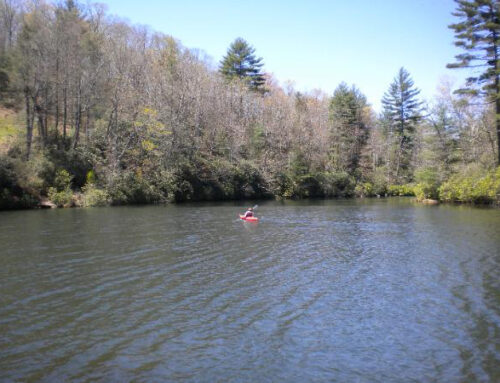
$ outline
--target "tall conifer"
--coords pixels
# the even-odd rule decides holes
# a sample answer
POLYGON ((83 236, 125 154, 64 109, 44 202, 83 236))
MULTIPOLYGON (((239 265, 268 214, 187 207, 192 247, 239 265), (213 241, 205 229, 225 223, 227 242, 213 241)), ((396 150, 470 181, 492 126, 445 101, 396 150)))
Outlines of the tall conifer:
MULTIPOLYGON (((409 169, 411 159, 413 152, 413 140, 416 127, 421 118, 421 103, 417 97, 421 91, 414 87, 414 83, 409 74, 404 68, 400 68, 398 74, 383 97, 382 101, 383 111, 383 121, 390 136, 394 139, 397 146, 396 157, 394 162, 396 182, 401 181, 401 174, 404 169, 410 175, 409 169)), ((409 179, 404 180, 409 182, 409 179)))
POLYGON ((264 74, 260 71, 263 65, 262 58, 257 58, 255 55, 255 48, 251 47, 243 38, 237 38, 230 46, 227 52, 226 56, 224 56, 220 64, 220 71, 227 79, 232 80, 236 78, 245 82, 251 90, 262 91, 265 81, 264 74))
POLYGON ((459 93, 469 93, 475 95, 485 96, 489 101, 495 104, 497 140, 497 164, 500 164, 500 67, 499 63, 500 29, 500 0, 455 0, 457 4, 457 10, 452 14, 461 20, 459 22, 448 26, 455 31, 455 45, 466 51, 456 56, 457 62, 447 65, 448 68, 474 68, 477 74, 467 79, 467 88, 458 90, 459 93))
POLYGON ((346 170, 352 172, 356 170, 359 164, 361 154, 361 150, 366 141, 368 132, 363 119, 363 111, 367 106, 366 97, 353 85, 350 89, 345 83, 341 83, 336 89, 330 101, 329 108, 329 118, 331 126, 330 132, 332 143, 332 152, 334 165, 337 170, 346 170))

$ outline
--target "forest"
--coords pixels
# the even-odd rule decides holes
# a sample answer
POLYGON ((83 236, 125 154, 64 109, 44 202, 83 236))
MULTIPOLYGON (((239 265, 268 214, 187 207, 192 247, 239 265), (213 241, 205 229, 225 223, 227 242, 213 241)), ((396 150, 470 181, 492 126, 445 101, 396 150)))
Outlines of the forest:
POLYGON ((330 95, 324 91, 299 92, 289 84, 281 84, 265 71, 264 60, 250 43, 237 36, 219 63, 214 63, 202 52, 188 48, 173 37, 131 24, 108 14, 103 5, 81 3, 71 0, 61 2, 17 0, 0 0, 0 209, 28 208, 51 204, 58 206, 90 206, 232 199, 414 196, 419 200, 496 204, 500 203, 500 69, 499 64, 500 2, 456 0, 455 23, 450 26, 463 53, 450 60, 449 69, 478 68, 482 71, 457 90, 443 81, 435 98, 424 103, 410 73, 402 66, 386 89, 380 113, 376 113, 361 90, 343 82, 330 95))

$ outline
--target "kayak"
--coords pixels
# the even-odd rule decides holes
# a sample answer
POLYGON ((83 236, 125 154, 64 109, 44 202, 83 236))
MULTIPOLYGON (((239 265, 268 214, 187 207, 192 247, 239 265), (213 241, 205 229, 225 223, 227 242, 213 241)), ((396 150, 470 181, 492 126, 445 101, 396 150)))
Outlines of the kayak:
POLYGON ((245 217, 245 216, 240 214, 240 219, 250 222, 258 222, 259 219, 256 217, 245 217))

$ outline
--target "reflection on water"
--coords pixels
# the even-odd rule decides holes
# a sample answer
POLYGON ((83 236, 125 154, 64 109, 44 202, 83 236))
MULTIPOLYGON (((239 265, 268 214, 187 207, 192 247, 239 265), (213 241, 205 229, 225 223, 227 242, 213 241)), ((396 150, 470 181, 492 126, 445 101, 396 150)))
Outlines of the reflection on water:
POLYGON ((179 205, 175 206, 78 209, 46 211, 5 212, 0 214, 0 381, 73 381, 77 382, 112 381, 276 381, 299 382, 309 381, 370 382, 437 381, 449 382, 500 381, 500 210, 452 206, 421 206, 404 199, 262 203, 256 212, 261 222, 247 224, 237 218, 245 206, 232 203, 179 205))

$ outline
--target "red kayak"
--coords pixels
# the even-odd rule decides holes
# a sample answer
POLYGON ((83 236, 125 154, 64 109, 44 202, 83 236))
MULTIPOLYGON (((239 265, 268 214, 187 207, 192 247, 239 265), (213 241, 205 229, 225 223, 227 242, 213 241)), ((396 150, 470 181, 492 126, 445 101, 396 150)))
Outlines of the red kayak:
POLYGON ((253 216, 249 217, 245 217, 245 216, 240 214, 240 219, 250 222, 258 222, 259 219, 258 218, 253 216))

